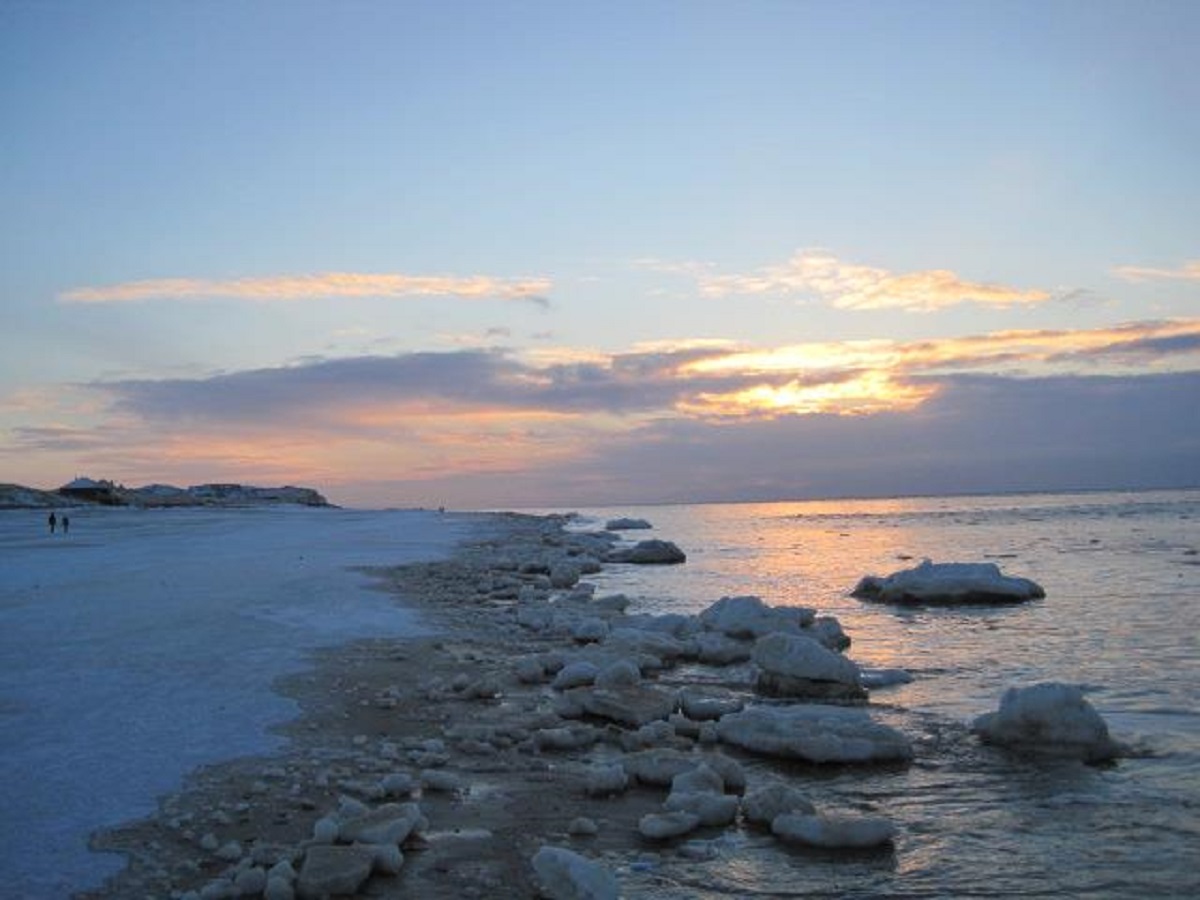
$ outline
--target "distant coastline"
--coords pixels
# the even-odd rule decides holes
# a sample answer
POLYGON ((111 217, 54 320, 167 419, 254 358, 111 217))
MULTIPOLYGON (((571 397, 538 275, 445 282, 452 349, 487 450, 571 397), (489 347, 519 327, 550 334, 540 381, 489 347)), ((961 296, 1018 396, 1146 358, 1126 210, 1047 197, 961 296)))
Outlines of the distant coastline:
POLYGON ((316 489, 295 486, 261 487, 231 483, 209 483, 182 488, 164 484, 154 484, 132 488, 107 480, 78 478, 55 490, 44 490, 13 484, 0 484, 0 509, 39 509, 69 506, 109 506, 151 508, 174 507, 230 507, 292 504, 313 507, 333 507, 316 489))

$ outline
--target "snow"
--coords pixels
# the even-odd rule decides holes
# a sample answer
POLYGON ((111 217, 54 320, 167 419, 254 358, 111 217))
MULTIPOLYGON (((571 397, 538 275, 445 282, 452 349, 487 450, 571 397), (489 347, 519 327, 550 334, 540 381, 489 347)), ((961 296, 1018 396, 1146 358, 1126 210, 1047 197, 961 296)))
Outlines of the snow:
POLYGON ((73 511, 70 535, 49 535, 39 511, 4 511, 0 516, 0 792, 6 808, 0 822, 0 896, 53 898, 98 885, 121 866, 121 858, 87 851, 90 832, 152 813, 156 797, 178 788, 184 775, 199 765, 275 749, 283 743, 267 729, 296 715, 295 704, 269 690, 279 675, 304 669, 308 650, 361 637, 420 633, 416 618, 350 566, 391 564, 442 557, 469 532, 471 521, 415 511, 379 512, 273 507, 231 510, 147 510, 102 508, 73 511))

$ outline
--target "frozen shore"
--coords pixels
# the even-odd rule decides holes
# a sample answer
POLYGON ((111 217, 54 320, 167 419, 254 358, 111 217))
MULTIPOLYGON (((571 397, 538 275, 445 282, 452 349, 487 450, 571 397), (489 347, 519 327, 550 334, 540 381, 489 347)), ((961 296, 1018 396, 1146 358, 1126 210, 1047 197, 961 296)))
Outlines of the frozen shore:
MULTIPOLYGON (((80 752, 65 757, 79 777, 64 786, 34 770, 29 785, 10 784, 17 795, 34 789, 62 819, 74 800, 105 799, 154 776, 160 752, 183 753, 218 730, 227 741, 213 759, 183 766, 150 807, 92 834, 95 850, 124 854, 129 865, 82 898, 170 897, 174 900, 348 896, 448 898, 500 897, 736 896, 798 858, 811 884, 855 870, 885 879, 917 836, 904 818, 903 784, 964 755, 1008 781, 1013 770, 963 726, 929 720, 866 695, 902 680, 903 671, 863 669, 844 653, 851 643, 837 620, 804 606, 772 605, 754 596, 724 596, 698 612, 647 614, 654 598, 601 593, 597 586, 625 579, 628 565, 675 562, 684 554, 668 542, 621 540, 558 517, 491 515, 451 519, 434 515, 297 511, 135 514, 113 519, 122 578, 147 585, 144 569, 162 581, 161 546, 136 553, 167 522, 174 551, 163 620, 148 619, 145 589, 133 619, 156 649, 145 669, 165 683, 163 696, 105 698, 92 717, 114 728, 113 746, 139 754, 146 773, 95 766, 80 752), (261 688, 264 670, 236 666, 274 653, 278 632, 291 635, 275 694, 255 694, 278 708, 239 716, 236 691, 216 692, 225 705, 175 716, 170 701, 248 681, 261 688), (277 577, 255 585, 255 554, 276 527, 277 577), (194 637, 210 650, 202 665, 180 666, 194 637), (701 888, 714 876, 744 871, 742 879, 712 892, 701 888), (156 717, 169 719, 178 741, 147 730, 156 717), (459 541, 442 559, 434 550, 457 526, 459 541), (232 514, 239 525, 222 544, 232 514)), ((111 652, 92 657, 103 684, 141 656, 116 658, 111 652)), ((40 588, 32 583, 12 596, 28 630, 40 588)), ((11 545, 71 557, 70 545, 27 536, 11 545)), ((68 589, 73 576, 56 575, 75 606, 50 610, 55 623, 69 622, 81 595, 68 589)), ((120 589, 97 593, 102 619, 122 609, 120 589)), ((70 885, 51 885, 10 896, 66 896, 70 885)), ((98 550, 85 583, 110 582, 98 550)), ((88 656, 87 641, 74 640, 58 664, 88 656)), ((29 865, 13 856, 9 868, 24 877, 29 865)), ((84 637, 105 638, 93 620, 84 637)))
POLYGON ((479 520, 420 512, 374 512, 276 507, 229 510, 73 509, 70 535, 50 535, 40 511, 0 512, 0 544, 5 550, 0 580, 0 786, 6 811, 0 821, 0 898, 55 898, 98 885, 122 866, 121 857, 88 852, 89 833, 153 813, 157 797, 179 788, 184 776, 198 767, 245 755, 277 752, 285 742, 270 731, 296 715, 296 702, 271 690, 276 678, 306 669, 311 651, 353 639, 421 634, 418 619, 350 567, 442 558, 479 520))
MULTIPOLYGON (((895 829, 886 820, 815 811, 802 795, 751 761, 755 753, 851 766, 902 765, 911 755, 906 738, 859 707, 836 717, 837 737, 810 751, 804 743, 778 751, 789 725, 764 711, 756 722, 764 739, 726 745, 715 720, 754 701, 747 661, 757 633, 781 631, 844 647, 845 634, 810 610, 721 601, 703 616, 644 616, 626 608, 630 598, 595 596, 582 576, 601 569, 601 559, 626 559, 604 535, 566 532, 562 519, 495 515, 448 560, 377 568, 373 574, 435 631, 425 636, 379 636, 320 651, 316 670, 292 675, 279 685, 303 713, 281 730, 290 740, 286 747, 204 768, 190 777, 184 790, 163 799, 157 814, 98 835, 96 846, 128 854, 131 865, 92 897, 318 896, 324 894, 440 898, 537 896, 546 867, 587 877, 609 886, 636 879, 643 860, 713 858, 741 811, 758 840, 802 841, 887 851, 895 829)), ((823 673, 796 674, 793 689, 825 691, 823 673)))

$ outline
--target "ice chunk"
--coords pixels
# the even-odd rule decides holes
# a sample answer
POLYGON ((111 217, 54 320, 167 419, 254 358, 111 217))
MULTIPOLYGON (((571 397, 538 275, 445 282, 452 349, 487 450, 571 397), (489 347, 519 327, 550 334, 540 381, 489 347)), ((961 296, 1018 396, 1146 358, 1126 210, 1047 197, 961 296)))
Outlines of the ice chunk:
POLYGON ((949 563, 937 564, 925 559, 919 566, 882 577, 868 575, 861 580, 851 593, 854 597, 888 603, 909 603, 922 604, 1017 603, 1046 596, 1041 586, 1028 579, 1003 575, 994 563, 949 563))
POLYGON ((902 733, 874 721, 864 709, 824 706, 796 706, 792 707, 755 707, 723 717, 717 724, 718 735, 722 741, 757 753, 818 763, 876 763, 910 760, 913 755, 911 744, 902 733))
POLYGON ((914 680, 913 676, 905 670, 896 668, 861 669, 861 682, 865 688, 874 689, 910 683, 914 680))
POLYGON ((559 690, 565 690, 593 683, 599 672, 598 668, 594 663, 584 660, 580 660, 569 663, 560 670, 552 683, 552 687, 559 690))
POLYGON ((296 885, 296 891, 301 898, 314 900, 332 894, 352 895, 367 881, 375 864, 375 853, 372 847, 363 845, 351 846, 336 846, 319 845, 308 848, 296 885))
POLYGON ((781 696, 847 699, 864 699, 867 693, 862 686, 858 666, 849 659, 828 649, 817 641, 806 636, 776 632, 761 638, 755 645, 752 658, 758 669, 756 687, 764 693, 781 696))
POLYGON ((608 562, 641 564, 645 565, 660 564, 679 564, 686 561, 686 555, 678 546, 671 542, 659 540, 647 540, 639 542, 632 548, 618 549, 609 552, 606 558, 608 562))
POLYGON ((742 811, 748 821, 769 827, 777 817, 786 813, 812 814, 816 809, 803 793, 789 785, 779 782, 772 782, 761 786, 748 793, 742 801, 742 811))
POLYGON ((876 817, 809 815, 788 813, 779 816, 772 822, 772 830, 780 839, 817 847, 843 849, 865 849, 885 846, 894 840, 895 828, 888 820, 876 817))
POLYGON ((615 876, 611 871, 602 865, 565 848, 543 846, 534 856, 532 862, 537 875, 542 896, 555 900, 617 900, 618 888, 615 876))
POLYGON ((606 531, 637 530, 643 530, 652 528, 651 523, 644 519, 636 518, 624 517, 608 520, 605 526, 606 531))
POLYGON ((706 629, 718 632, 732 638, 757 638, 773 632, 795 632, 812 624, 815 619, 815 611, 807 607, 770 606, 756 596, 733 596, 721 598, 699 614, 699 619, 706 629))
POLYGON ((978 716, 972 728, 985 742, 1003 745, 1040 754, 1078 758, 1087 761, 1099 761, 1113 758, 1119 754, 1120 746, 1109 737, 1107 725, 1099 714, 1084 697, 1079 687, 1062 683, 1046 682, 1023 688, 1011 688, 1002 696, 998 712, 978 716))
POLYGON ((645 814, 639 821, 638 830, 643 837, 652 840, 666 840, 686 834, 696 829, 702 823, 698 814, 688 811, 681 810, 670 812, 645 814))

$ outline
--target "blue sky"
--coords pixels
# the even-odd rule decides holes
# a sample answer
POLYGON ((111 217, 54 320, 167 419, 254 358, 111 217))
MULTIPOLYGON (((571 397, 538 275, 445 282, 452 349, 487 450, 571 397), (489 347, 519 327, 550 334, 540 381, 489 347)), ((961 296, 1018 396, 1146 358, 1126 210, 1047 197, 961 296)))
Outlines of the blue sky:
POLYGON ((1189 2, 827 3, 788 2, 508 3, 8 3, 0 7, 1 227, 0 479, 49 486, 83 473, 128 481, 277 480, 314 483, 346 502, 542 505, 690 498, 1195 483, 1200 480, 1200 426, 1192 422, 1200 338, 1200 6, 1189 2), (983 380, 990 402, 1027 412, 1021 444, 1004 456, 978 428, 986 412, 960 404, 983 380), (1155 452, 1115 439, 1113 394, 1165 423, 1155 452), (922 475, 885 456, 860 459, 863 441, 884 425, 931 456, 922 475), (639 480, 634 470, 653 449, 672 455, 670 469, 639 480), (1037 448, 1053 419, 1061 446, 1037 448), (792 470, 772 462, 805 445, 792 470), (1031 398, 1071 397, 1066 412, 1031 398))

